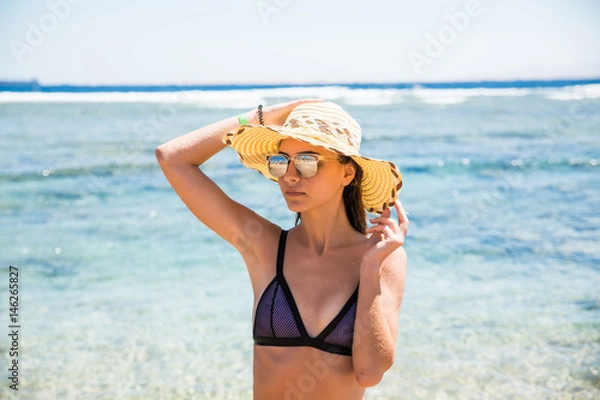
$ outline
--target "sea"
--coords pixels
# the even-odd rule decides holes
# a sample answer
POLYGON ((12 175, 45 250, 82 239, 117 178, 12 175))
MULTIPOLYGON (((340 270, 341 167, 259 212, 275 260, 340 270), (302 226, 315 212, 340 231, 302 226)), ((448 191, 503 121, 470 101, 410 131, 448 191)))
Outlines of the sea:
MULTIPOLYGON (((25 90, 4 85, 0 94, 0 322, 0 399, 250 399, 252 395, 252 295, 248 275, 238 253, 192 216, 168 184, 155 160, 154 149, 161 143, 198 128, 256 107, 299 98, 321 98, 341 104, 363 127, 362 154, 395 162, 403 174, 404 185, 399 197, 412 220, 405 245, 408 256, 407 278, 399 322, 395 362, 380 384, 367 390, 365 399, 600 399, 600 80, 579 81, 530 81, 418 84, 368 84, 104 87, 56 86, 25 90)), ((294 226, 294 215, 286 208, 277 185, 241 165, 233 150, 227 148, 208 161, 203 169, 228 195, 285 228, 294 226)))

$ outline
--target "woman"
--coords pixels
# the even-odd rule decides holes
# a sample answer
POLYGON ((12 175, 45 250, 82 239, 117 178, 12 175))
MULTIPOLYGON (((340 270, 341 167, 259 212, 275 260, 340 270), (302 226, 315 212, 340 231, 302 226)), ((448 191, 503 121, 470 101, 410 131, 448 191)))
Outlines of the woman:
POLYGON ((408 227, 407 217, 397 197, 401 184, 401 175, 392 163, 365 158, 359 154, 360 126, 337 104, 316 100, 300 100, 261 108, 206 126, 159 146, 156 151, 157 158, 171 185, 197 218, 235 247, 241 254, 247 267, 254 295, 254 399, 362 399, 366 388, 377 384, 393 363, 399 314, 405 279, 406 255, 402 247, 408 227), (227 145, 237 150, 242 163, 277 181, 289 209, 297 214, 297 225, 286 231, 230 198, 198 168, 227 145), (382 214, 369 221, 374 225, 367 229, 365 209, 382 214), (397 221, 391 217, 390 207, 397 209, 397 221))

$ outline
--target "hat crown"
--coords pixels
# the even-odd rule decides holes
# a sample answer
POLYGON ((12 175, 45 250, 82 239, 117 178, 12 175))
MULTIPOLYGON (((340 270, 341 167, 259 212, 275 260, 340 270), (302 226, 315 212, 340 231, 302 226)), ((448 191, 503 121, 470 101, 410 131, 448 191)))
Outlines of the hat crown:
POLYGON ((322 141, 324 146, 337 150, 347 155, 351 155, 358 154, 361 142, 361 129, 358 123, 342 108, 336 104, 328 102, 323 102, 319 103, 308 103, 297 106, 290 114, 284 124, 285 128, 295 131, 296 135, 302 135, 302 131, 313 139, 317 138, 322 141))

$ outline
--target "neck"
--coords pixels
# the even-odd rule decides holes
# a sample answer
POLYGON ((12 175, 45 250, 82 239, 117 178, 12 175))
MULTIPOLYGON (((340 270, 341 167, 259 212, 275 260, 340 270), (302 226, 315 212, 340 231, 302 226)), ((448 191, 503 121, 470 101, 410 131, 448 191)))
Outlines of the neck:
POLYGON ((331 249, 348 243, 356 240, 357 234, 363 236, 352 227, 347 217, 344 205, 341 201, 334 209, 315 209, 308 211, 302 212, 301 221, 297 228, 300 241, 306 245, 313 254, 322 255, 331 249))

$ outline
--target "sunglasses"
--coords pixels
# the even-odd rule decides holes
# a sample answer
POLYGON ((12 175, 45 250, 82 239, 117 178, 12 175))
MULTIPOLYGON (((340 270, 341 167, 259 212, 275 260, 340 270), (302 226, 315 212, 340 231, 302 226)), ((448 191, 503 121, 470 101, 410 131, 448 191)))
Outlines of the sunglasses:
POLYGON ((266 157, 269 173, 273 176, 279 178, 283 177, 286 173, 290 164, 290 160, 294 162, 294 165, 299 175, 303 178, 311 178, 315 176, 318 170, 318 161, 338 161, 341 159, 337 156, 328 157, 317 154, 298 154, 292 157, 285 154, 275 154, 266 157))

